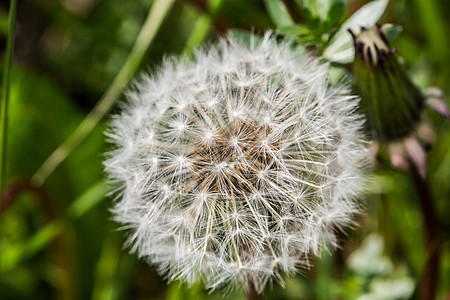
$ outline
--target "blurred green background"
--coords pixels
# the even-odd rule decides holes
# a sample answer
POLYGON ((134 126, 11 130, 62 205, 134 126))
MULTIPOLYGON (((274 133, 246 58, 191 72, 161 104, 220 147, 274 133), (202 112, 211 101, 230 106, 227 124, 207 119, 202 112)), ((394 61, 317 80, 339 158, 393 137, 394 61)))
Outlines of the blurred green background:
MULTIPOLYGON (((30 186, 29 179, 47 158, 72 132, 99 100, 127 59, 152 4, 153 0, 18 0, 15 45, 10 81, 10 95, 7 140, 6 174, 1 221, 0 249, 1 253, 0 299, 224 299, 220 290, 209 295, 200 284, 190 288, 177 282, 167 283, 149 266, 132 255, 122 245, 125 236, 111 220, 111 200, 103 181, 102 159, 108 148, 103 132, 106 127, 106 117, 51 175, 41 188, 30 186)), ((408 174, 392 170, 386 162, 377 168, 368 192, 361 200, 366 212, 357 218, 358 225, 341 237, 342 248, 323 255, 322 259, 314 259, 313 268, 286 280, 285 289, 276 284, 265 290, 265 299, 413 299, 417 297, 419 284, 427 256, 424 249, 422 217, 413 179, 408 174)), ((236 33, 248 31, 259 33, 282 26, 284 21, 271 6, 279 0, 176 0, 164 18, 163 22, 138 69, 152 72, 165 55, 189 55, 197 45, 213 41, 230 30, 236 33)), ((380 22, 400 24, 404 30, 392 43, 404 60, 406 69, 416 84, 422 88, 433 85, 441 87, 447 96, 450 92, 450 0, 391 0, 380 22)), ((437 136, 436 144, 428 151, 428 178, 437 211, 442 255, 440 264, 437 299, 448 297, 450 282, 450 123, 433 112, 427 111, 425 116, 433 121, 437 136)), ((321 52, 322 43, 354 12, 368 2, 356 0, 342 1, 326 0, 303 0, 302 5, 313 7, 338 2, 342 9, 335 9, 332 16, 299 19, 301 34, 281 32, 309 45, 314 52, 321 52)), ((0 35, 2 67, 5 59, 9 0, 0 3, 0 35)), ((244 295, 238 291, 224 297, 231 299, 245 299, 244 295)))

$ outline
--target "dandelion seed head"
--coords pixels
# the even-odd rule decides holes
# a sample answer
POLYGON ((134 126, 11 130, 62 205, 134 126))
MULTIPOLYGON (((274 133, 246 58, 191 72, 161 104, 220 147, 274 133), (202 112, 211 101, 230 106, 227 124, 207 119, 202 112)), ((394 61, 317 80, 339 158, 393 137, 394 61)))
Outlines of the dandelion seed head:
POLYGON ((119 190, 113 209, 115 219, 130 231, 128 244, 138 255, 157 267, 169 280, 180 279, 191 284, 200 280, 212 289, 222 286, 232 287, 252 283, 260 293, 272 280, 282 282, 283 274, 291 274, 309 265, 308 256, 317 255, 329 244, 336 245, 335 230, 352 224, 352 215, 359 210, 355 198, 363 188, 366 150, 364 141, 359 133, 362 121, 354 112, 358 101, 343 85, 331 86, 327 78, 327 67, 308 55, 305 51, 286 42, 279 42, 269 33, 260 41, 252 40, 250 48, 230 38, 197 52, 195 58, 189 62, 168 58, 155 76, 143 75, 128 94, 128 101, 120 115, 114 116, 107 134, 114 147, 104 165, 111 181, 119 190))

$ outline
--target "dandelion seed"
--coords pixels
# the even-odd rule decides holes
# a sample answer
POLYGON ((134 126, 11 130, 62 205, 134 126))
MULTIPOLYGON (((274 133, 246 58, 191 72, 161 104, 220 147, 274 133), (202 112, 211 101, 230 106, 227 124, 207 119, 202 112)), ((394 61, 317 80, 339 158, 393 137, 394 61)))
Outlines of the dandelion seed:
POLYGON ((359 133, 362 122, 354 112, 358 101, 342 85, 330 86, 327 79, 327 68, 302 50, 284 42, 277 42, 270 33, 259 42, 252 41, 249 48, 231 39, 222 40, 216 45, 198 52, 192 62, 172 59, 163 63, 158 74, 152 77, 143 75, 135 90, 129 93, 130 104, 112 121, 109 136, 115 148, 109 154, 105 167, 111 181, 121 187, 113 208, 115 219, 130 230, 129 244, 138 255, 157 267, 169 280, 180 279, 191 284, 200 280, 212 289, 222 286, 252 285, 260 293, 271 280, 282 281, 282 274, 291 274, 308 265, 308 255, 318 255, 328 244, 337 245, 333 230, 352 224, 352 215, 359 210, 354 199, 362 189, 364 178, 365 145, 359 133))

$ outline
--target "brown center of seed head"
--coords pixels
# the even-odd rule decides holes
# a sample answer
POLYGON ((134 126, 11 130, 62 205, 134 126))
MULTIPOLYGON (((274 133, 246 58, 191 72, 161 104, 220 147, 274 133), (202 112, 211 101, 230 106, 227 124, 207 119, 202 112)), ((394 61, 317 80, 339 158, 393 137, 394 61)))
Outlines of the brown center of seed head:
POLYGON ((269 171, 277 168, 276 156, 279 152, 280 148, 280 144, 274 130, 268 125, 260 125, 255 122, 233 121, 228 128, 223 128, 218 132, 212 135, 210 142, 195 149, 190 156, 194 158, 194 172, 201 191, 221 195, 226 191, 236 196, 251 193, 262 179, 265 175, 269 171))

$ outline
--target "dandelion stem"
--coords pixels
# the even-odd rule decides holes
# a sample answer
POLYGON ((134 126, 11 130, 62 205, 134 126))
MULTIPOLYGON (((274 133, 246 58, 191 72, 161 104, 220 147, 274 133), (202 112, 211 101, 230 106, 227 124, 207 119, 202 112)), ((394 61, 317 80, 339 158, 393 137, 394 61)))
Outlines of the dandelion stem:
POLYGON ((7 116, 9 92, 9 84, 10 72, 12 61, 13 49, 14 41, 15 19, 17 3, 17 0, 11 0, 9 9, 8 24, 7 41, 5 57, 5 62, 3 72, 2 89, 1 96, 0 119, 1 128, 0 133, 0 205, 0 209, 1 211, 3 206, 2 197, 3 187, 5 176, 6 170, 5 166, 6 160, 7 134, 7 116))
POLYGON ((411 173, 414 179, 416 186, 420 202, 425 234, 424 240, 425 250, 427 255, 427 259, 422 274, 419 290, 419 299, 435 299, 438 280, 438 275, 440 258, 438 230, 437 223, 437 218, 433 203, 433 199, 426 180, 415 167, 411 168, 411 173))
POLYGON ((263 296, 257 292, 255 287, 252 281, 250 280, 249 279, 246 288, 246 294, 247 300, 263 300, 263 296))
POLYGON ((125 63, 109 87, 96 105, 75 130, 46 160, 31 179, 34 186, 41 186, 47 179, 61 162, 65 160, 70 153, 83 141, 112 107, 130 80, 137 70, 146 52, 153 40, 164 19, 175 0, 155 0, 144 23, 133 47, 125 63))

